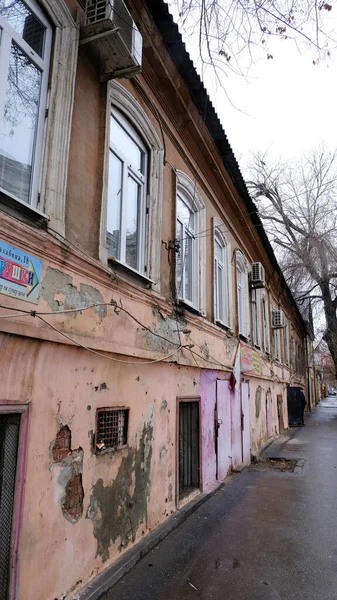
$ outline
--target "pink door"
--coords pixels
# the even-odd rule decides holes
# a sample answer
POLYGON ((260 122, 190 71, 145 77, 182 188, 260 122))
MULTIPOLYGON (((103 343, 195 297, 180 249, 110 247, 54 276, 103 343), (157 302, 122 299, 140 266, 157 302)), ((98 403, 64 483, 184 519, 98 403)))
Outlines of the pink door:
POLYGON ((242 464, 242 423, 241 400, 241 396, 240 391, 235 388, 231 395, 231 413, 232 435, 232 464, 233 468, 234 468, 242 464))
POLYGON ((231 466, 231 424, 230 395, 229 382, 224 380, 217 380, 216 399, 216 412, 217 446, 217 479, 221 481, 226 477, 231 466))
POLYGON ((249 407, 249 383, 241 383, 241 392, 242 426, 242 449, 243 459, 242 461, 244 465, 249 465, 251 461, 250 438, 250 430, 249 407))

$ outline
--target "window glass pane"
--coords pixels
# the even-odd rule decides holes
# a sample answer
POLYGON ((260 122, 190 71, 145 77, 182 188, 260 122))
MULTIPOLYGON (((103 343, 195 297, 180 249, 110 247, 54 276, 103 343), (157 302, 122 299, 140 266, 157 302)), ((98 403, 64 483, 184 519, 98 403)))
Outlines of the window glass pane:
POLYGON ((24 3, 20 0, 0 0, 0 14, 11 26, 29 45, 39 56, 43 57, 45 33, 45 28, 24 3))
POLYGON ((239 329, 239 333, 243 333, 243 317, 242 294, 242 290, 239 286, 238 289, 238 313, 239 329))
POLYGON ((20 49, 13 41, 10 55, 8 77, 3 120, 0 131, 0 187, 24 201, 29 203, 29 197, 31 177, 40 98, 41 72, 20 49))
POLYGON ((107 223, 107 240, 106 240, 108 256, 113 257, 120 258, 120 222, 121 212, 122 190, 123 163, 110 151, 109 162, 108 198, 107 223))
POLYGON ((214 249, 215 257, 219 263, 223 264, 223 247, 216 238, 215 240, 214 249))
POLYGON ((194 215, 190 209, 180 197, 178 197, 177 200, 177 219, 178 219, 183 223, 185 227, 189 229, 193 229, 194 223, 193 224, 194 219, 194 215))
POLYGON ((138 247, 139 225, 139 209, 140 187, 138 183, 133 178, 129 177, 128 180, 128 184, 127 201, 125 209, 126 231, 126 255, 125 262, 131 267, 138 270, 138 247))
POLYGON ((121 151, 136 171, 139 171, 144 174, 144 167, 145 163, 144 156, 144 152, 140 149, 138 145, 120 124, 112 114, 111 118, 110 139, 110 143, 121 151))
POLYGON ((182 266, 183 244, 182 240, 183 236, 183 227, 181 223, 177 220, 176 227, 176 238, 179 243, 180 241, 180 246, 179 250, 176 255, 176 275, 177 295, 181 296, 182 292, 182 266))
POLYGON ((183 260, 184 266, 183 266, 185 278, 185 298, 192 302, 193 300, 193 254, 192 256, 193 248, 193 240, 191 236, 187 235, 186 236, 184 247, 184 253, 183 260))

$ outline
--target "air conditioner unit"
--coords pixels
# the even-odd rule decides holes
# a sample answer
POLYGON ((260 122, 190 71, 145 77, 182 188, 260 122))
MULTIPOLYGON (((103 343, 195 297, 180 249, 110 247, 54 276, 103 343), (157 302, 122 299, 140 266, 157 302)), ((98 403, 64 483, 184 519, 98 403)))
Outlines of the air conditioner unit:
POLYGON ((142 59, 142 37, 130 14, 122 0, 86 0, 85 17, 85 25, 83 29, 80 44, 91 44, 99 53, 104 65, 100 79, 105 80, 121 77, 131 77, 140 72, 142 59))
POLYGON ((263 265, 259 262, 256 262, 252 263, 252 269, 250 275, 250 282, 252 287, 255 288, 261 288, 265 287, 265 271, 263 265))
POLYGON ((272 328, 275 329, 280 329, 285 327, 285 316, 284 312, 280 309, 273 309, 272 312, 272 328))

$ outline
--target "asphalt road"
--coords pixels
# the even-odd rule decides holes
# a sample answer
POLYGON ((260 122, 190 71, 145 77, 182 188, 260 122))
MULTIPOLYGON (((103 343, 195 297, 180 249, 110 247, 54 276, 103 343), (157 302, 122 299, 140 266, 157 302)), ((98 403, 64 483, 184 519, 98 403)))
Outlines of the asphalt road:
POLYGON ((305 465, 299 474, 248 469, 227 479, 225 487, 219 491, 182 525, 137 564, 132 571, 105 596, 104 600, 267 600, 337 600, 337 398, 331 398, 322 403, 315 413, 306 417, 306 427, 291 430, 290 436, 273 445, 268 451, 270 456, 306 458, 305 465))

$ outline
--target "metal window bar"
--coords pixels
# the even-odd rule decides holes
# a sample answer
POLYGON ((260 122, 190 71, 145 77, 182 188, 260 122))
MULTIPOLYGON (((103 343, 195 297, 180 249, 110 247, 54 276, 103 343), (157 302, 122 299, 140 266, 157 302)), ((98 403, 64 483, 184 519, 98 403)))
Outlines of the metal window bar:
POLYGON ((125 446, 127 442, 127 435, 128 417, 129 409, 119 409, 115 410, 98 410, 97 415, 96 446, 99 451, 98 445, 101 445, 101 449, 117 449, 125 446))

